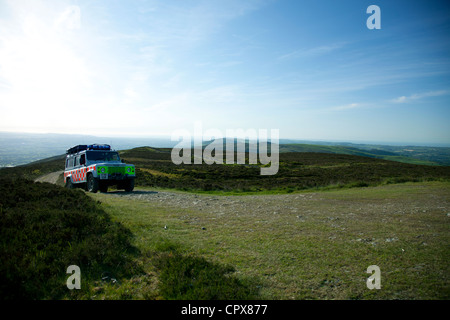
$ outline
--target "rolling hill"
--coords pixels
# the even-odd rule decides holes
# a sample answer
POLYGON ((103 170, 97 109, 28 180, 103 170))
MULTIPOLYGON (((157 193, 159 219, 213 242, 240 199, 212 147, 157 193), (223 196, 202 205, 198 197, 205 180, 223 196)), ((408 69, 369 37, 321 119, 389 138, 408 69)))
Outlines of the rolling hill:
POLYGON ((408 151, 404 151, 404 147, 391 147, 387 146, 379 147, 371 145, 363 145, 366 147, 359 147, 336 145, 323 145, 301 144, 282 144, 280 147, 280 152, 305 152, 328 153, 355 155, 376 158, 413 164, 436 165, 450 165, 450 148, 413 147, 405 147, 408 151), (434 150, 435 154, 429 153, 430 149, 434 150))
POLYGON ((199 165, 185 164, 176 165, 172 163, 169 149, 141 147, 128 150, 121 151, 121 157, 137 166, 137 171, 136 185, 165 188, 172 188, 181 190, 231 192, 291 192, 299 190, 335 187, 363 186, 412 181, 439 180, 446 180, 450 178, 450 167, 421 165, 392 161, 359 155, 317 152, 319 149, 313 148, 314 152, 282 152, 279 159, 280 165, 278 173, 272 176, 260 176, 260 164, 252 165, 248 163, 244 165, 228 164, 199 165))
MULTIPOLYGON (((423 181, 450 180, 450 167, 423 165, 386 160, 377 158, 357 149, 333 146, 299 145, 282 145, 279 159, 280 163, 278 174, 271 176, 260 176, 261 164, 247 164, 242 165, 232 164, 216 164, 210 165, 204 164, 184 164, 176 165, 171 161, 171 148, 162 148, 142 147, 119 151, 120 155, 126 162, 136 164, 136 187, 143 186, 191 191, 214 192, 292 192, 297 190, 350 187, 355 186, 370 186, 389 183, 423 181)), ((64 170, 64 154, 20 166, 0 169, 0 177, 36 179, 46 174, 64 170)))

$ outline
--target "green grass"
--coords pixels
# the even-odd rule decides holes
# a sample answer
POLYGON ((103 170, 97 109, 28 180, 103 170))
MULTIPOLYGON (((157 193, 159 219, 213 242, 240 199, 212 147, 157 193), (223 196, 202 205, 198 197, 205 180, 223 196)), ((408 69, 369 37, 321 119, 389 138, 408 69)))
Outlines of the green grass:
POLYGON ((244 286, 243 292, 257 292, 259 298, 268 299, 450 299, 449 272, 449 219, 443 206, 448 205, 450 183, 429 182, 375 187, 334 190, 315 194, 305 192, 280 196, 293 207, 278 213, 270 211, 257 212, 258 197, 238 197, 250 206, 248 211, 219 213, 212 211, 201 211, 191 207, 171 207, 151 202, 126 199, 105 194, 96 194, 91 196, 102 202, 105 210, 135 234, 135 245, 150 256, 166 247, 172 248, 165 252, 176 252, 184 256, 200 257, 212 265, 230 266, 229 275, 244 286), (382 269, 382 290, 368 290, 365 283, 368 276, 365 269, 374 263, 382 269))

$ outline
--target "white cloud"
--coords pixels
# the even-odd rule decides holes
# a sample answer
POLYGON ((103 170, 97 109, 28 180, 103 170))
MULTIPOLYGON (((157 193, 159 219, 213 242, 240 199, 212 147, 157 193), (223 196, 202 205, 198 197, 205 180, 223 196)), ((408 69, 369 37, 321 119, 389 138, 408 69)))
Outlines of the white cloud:
POLYGON ((393 99, 392 98, 392 102, 398 103, 402 103, 406 102, 408 98, 405 96, 400 96, 400 97, 393 99))
POLYGON ((394 99, 390 100, 390 102, 397 103, 404 103, 413 101, 418 100, 429 97, 441 96, 450 94, 450 90, 440 90, 436 91, 431 91, 423 93, 419 93, 413 94, 409 96, 401 96, 394 99))

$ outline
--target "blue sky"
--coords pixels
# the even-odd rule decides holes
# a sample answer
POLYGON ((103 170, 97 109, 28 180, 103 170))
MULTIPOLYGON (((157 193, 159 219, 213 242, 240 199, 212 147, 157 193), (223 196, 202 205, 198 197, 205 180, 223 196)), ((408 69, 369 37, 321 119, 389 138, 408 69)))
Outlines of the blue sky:
POLYGON ((178 128, 193 131, 195 121, 201 121, 204 129, 279 129, 280 138, 319 140, 425 143, 450 143, 450 10, 445 1, 366 1, 232 0, 98 1, 0 0, 0 131, 48 132, 124 136, 169 135, 178 128), (366 27, 367 7, 374 4, 381 8, 381 30, 370 30, 366 27))

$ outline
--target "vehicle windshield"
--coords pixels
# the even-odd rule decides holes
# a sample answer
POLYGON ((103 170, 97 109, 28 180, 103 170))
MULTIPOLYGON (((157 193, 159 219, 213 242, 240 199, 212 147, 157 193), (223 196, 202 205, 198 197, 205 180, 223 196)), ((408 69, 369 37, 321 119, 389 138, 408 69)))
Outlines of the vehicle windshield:
POLYGON ((112 152, 92 151, 88 151, 86 152, 87 156, 87 159, 90 161, 103 161, 107 162, 112 161, 121 161, 117 152, 112 152))

